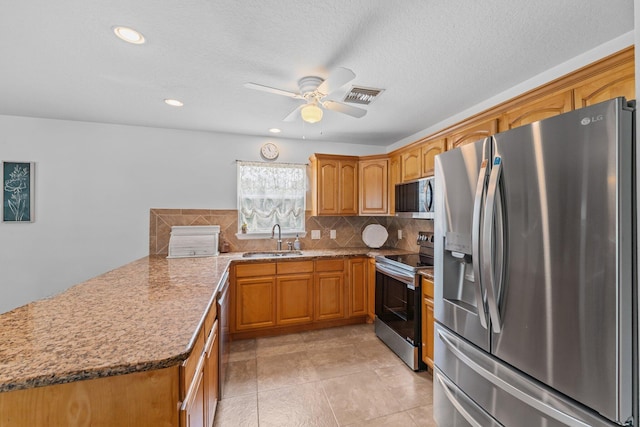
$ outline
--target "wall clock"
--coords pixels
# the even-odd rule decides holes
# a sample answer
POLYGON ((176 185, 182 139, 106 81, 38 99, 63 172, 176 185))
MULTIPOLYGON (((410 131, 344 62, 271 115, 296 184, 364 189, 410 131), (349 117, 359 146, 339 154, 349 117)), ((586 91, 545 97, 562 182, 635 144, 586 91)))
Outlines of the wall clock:
POLYGON ((274 143, 268 142, 263 145, 262 146, 260 152, 263 158, 267 160, 272 160, 276 159, 279 155, 279 149, 274 143))

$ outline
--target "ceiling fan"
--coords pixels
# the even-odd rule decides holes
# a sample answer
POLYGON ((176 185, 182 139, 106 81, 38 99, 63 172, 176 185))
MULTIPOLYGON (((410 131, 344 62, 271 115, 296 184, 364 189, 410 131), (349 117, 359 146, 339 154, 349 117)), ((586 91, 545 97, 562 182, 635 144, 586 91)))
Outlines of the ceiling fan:
POLYGON ((326 97, 346 84, 355 78, 355 73, 349 69, 340 67, 334 70, 326 80, 315 76, 307 76, 302 78, 298 81, 299 93, 292 92, 254 83, 245 83, 245 87, 266 92, 289 97, 306 101, 306 103, 298 107, 285 117, 283 121, 293 121, 299 113, 303 120, 310 123, 315 123, 321 120, 323 115, 322 108, 341 113, 354 117, 359 118, 363 117, 367 111, 363 109, 332 100, 325 100, 326 97))

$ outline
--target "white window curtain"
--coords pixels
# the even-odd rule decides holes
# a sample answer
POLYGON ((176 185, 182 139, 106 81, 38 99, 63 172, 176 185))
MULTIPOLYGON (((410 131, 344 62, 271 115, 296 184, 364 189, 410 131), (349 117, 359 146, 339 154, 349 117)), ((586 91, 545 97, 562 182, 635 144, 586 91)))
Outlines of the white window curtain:
POLYGON ((238 161, 237 167, 238 199, 238 232, 250 234, 270 233, 274 224, 280 224, 283 233, 303 233, 305 229, 306 173, 306 165, 296 164, 270 163, 238 161), (244 223, 246 227, 246 231, 241 230, 244 223))

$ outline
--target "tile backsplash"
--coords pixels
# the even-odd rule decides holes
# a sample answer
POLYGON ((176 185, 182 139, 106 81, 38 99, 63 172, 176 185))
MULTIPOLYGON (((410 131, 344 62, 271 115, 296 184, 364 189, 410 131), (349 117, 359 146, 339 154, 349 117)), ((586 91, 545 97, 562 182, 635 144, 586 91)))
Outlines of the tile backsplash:
MULTIPOLYGON (((302 249, 324 249, 354 247, 367 247, 362 240, 362 232, 368 224, 379 224, 387 228, 389 236, 384 246, 417 252, 416 239, 419 231, 433 231, 433 221, 379 216, 311 216, 308 211, 305 219, 307 236, 300 239, 302 249), (311 230, 320 230, 321 238, 317 240, 311 240, 311 230), (336 230, 336 239, 330 239, 330 230, 336 230), (398 230, 402 230, 403 238, 398 241, 398 230)), ((270 239, 237 239, 236 234, 238 229, 237 220, 237 210, 178 209, 162 209, 152 208, 150 212, 149 253, 153 255, 167 255, 171 227, 175 225, 219 225, 221 230, 219 238, 220 244, 225 241, 229 243, 231 252, 270 250, 275 249, 275 242, 270 239)), ((282 239, 288 241, 294 239, 282 239)), ((286 243, 282 246, 286 248, 286 243)))

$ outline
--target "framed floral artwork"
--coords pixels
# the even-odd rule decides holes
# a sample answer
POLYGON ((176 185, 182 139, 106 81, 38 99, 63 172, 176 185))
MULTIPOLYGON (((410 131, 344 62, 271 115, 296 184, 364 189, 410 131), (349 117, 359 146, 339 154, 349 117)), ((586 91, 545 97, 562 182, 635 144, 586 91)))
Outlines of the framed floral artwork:
POLYGON ((2 182, 2 222, 34 222, 34 206, 35 162, 23 162, 3 161, 1 170, 2 182))

